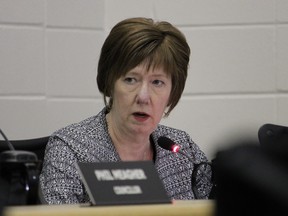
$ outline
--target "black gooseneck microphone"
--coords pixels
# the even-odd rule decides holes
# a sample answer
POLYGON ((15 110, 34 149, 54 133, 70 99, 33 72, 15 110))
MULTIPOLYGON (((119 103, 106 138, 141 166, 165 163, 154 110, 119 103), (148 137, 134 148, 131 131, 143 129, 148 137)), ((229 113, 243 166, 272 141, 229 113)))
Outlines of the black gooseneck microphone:
POLYGON ((194 170, 192 171, 192 175, 191 179, 192 183, 192 190, 197 200, 200 196, 196 187, 197 177, 198 171, 202 172, 201 171, 201 169, 206 169, 207 165, 208 166, 210 167, 212 172, 211 176, 208 176, 205 172, 203 173, 206 178, 210 179, 212 183, 212 188, 209 197, 209 199, 214 199, 216 195, 215 194, 215 190, 216 184, 212 181, 214 181, 213 176, 213 167, 211 163, 209 162, 202 162, 198 164, 196 164, 190 156, 181 150, 180 146, 173 141, 167 137, 162 136, 158 138, 158 145, 164 149, 175 153, 179 153, 183 155, 192 162, 194 166, 194 170))
POLYGON ((178 145, 170 139, 166 137, 162 136, 158 138, 158 142, 159 146, 163 148, 164 149, 171 151, 175 153, 179 153, 185 156, 194 164, 194 162, 192 158, 187 154, 181 150, 180 146, 178 145))
POLYGON ((1 129, 0 128, 0 132, 2 136, 7 144, 7 145, 9 148, 9 149, 13 151, 14 150, 15 150, 14 146, 12 144, 8 139, 1 129))
POLYGON ((0 162, 33 162, 38 160, 37 156, 35 153, 27 151, 20 150, 16 150, 12 144, 8 139, 2 130, 0 128, 0 133, 3 137, 5 141, 5 142, 10 150, 2 151, 4 152, 0 153, 0 162))
POLYGON ((38 201, 38 189, 39 169, 38 171, 39 162, 36 154, 30 151, 16 150, 12 144, 0 128, 0 133, 3 137, 9 149, 4 151, 0 153, 0 176, 1 180, 6 184, 5 188, 1 189, 1 191, 5 197, 5 205, 15 205, 36 204, 38 201))

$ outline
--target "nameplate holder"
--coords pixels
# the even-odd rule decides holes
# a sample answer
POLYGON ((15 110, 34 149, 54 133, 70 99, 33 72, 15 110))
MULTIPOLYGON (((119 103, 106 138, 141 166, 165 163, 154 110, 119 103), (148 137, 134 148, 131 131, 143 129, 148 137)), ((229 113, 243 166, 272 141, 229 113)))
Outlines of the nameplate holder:
POLYGON ((138 204, 150 204, 171 203, 171 201, 168 197, 152 161, 130 161, 128 162, 102 162, 92 163, 78 162, 77 166, 84 185, 90 198, 92 205, 115 205, 138 204))

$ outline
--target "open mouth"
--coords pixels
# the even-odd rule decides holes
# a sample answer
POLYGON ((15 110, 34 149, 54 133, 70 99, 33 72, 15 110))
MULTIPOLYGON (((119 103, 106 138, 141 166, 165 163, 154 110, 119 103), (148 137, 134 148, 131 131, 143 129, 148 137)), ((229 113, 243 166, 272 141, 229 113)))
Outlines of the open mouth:
POLYGON ((145 118, 149 117, 149 115, 145 113, 140 112, 136 112, 132 114, 136 117, 145 118))

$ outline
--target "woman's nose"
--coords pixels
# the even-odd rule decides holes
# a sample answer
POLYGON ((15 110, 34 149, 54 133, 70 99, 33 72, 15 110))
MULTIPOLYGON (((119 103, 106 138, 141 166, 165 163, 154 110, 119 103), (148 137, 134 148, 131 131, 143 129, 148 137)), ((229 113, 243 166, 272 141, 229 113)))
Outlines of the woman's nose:
POLYGON ((137 99, 136 99, 138 104, 148 104, 150 100, 150 93, 148 84, 144 83, 139 87, 139 89, 137 95, 137 99))

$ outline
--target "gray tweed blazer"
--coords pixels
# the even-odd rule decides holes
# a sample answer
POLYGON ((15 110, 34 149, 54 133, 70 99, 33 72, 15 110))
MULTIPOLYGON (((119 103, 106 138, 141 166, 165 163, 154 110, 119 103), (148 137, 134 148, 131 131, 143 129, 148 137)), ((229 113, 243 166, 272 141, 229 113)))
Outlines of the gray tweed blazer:
MULTIPOLYGON (((75 165, 76 162, 116 162, 121 160, 115 148, 109 135, 106 119, 106 109, 104 108, 101 112, 78 123, 73 124, 59 130, 52 134, 46 148, 42 171, 40 175, 40 188, 47 203, 52 204, 57 204, 86 203, 91 201, 82 183, 78 172, 75 165)), ((151 139, 154 146, 154 161, 155 167, 158 172, 168 196, 172 199, 196 199, 192 189, 192 184, 196 184, 198 193, 201 199, 207 199, 211 189, 211 183, 209 178, 204 178, 200 177, 196 182, 191 183, 191 178, 195 163, 196 164, 207 161, 206 156, 192 140, 186 132, 176 129, 161 125, 158 125, 157 129, 151 134, 151 139), (164 136, 168 137, 181 146, 182 151, 189 155, 194 159, 194 164, 184 156, 180 154, 176 154, 163 149, 156 143, 160 136, 164 136)), ((211 172, 207 172, 204 176, 211 176, 211 172)))

